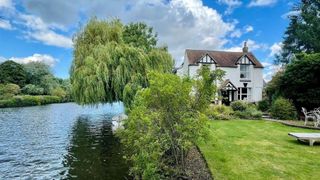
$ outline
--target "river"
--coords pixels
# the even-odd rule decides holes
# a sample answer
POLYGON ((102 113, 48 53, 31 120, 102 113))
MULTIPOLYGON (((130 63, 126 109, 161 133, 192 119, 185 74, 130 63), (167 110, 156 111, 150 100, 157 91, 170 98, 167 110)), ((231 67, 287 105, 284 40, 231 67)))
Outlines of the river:
POLYGON ((124 109, 121 103, 110 105, 101 105, 98 107, 85 107, 79 106, 73 103, 66 103, 64 104, 54 104, 43 106, 16 108, 10 108, 0 109, 0 179, 110 179, 114 180, 121 179, 126 179, 128 176, 128 167, 124 160, 119 139, 113 135, 111 118, 115 115, 123 113, 124 109))

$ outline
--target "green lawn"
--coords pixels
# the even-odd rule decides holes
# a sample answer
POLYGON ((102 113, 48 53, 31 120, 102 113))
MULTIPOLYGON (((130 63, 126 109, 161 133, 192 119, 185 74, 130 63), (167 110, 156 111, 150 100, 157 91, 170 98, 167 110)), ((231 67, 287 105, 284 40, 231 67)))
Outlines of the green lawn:
POLYGON ((307 144, 302 144, 298 142, 293 138, 288 136, 288 132, 320 132, 319 130, 312 130, 296 128, 283 125, 275 122, 247 120, 234 120, 230 121, 212 121, 209 141, 198 144, 207 161, 210 169, 215 179, 309 179, 320 179, 320 145, 316 144, 312 147, 307 144))

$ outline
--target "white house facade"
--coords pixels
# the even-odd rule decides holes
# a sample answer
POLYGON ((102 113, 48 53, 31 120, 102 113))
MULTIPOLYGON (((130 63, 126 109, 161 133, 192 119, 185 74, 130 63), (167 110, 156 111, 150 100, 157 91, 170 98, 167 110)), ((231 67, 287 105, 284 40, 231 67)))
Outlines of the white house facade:
POLYGON ((223 103, 228 104, 233 101, 238 100, 244 100, 250 102, 257 102, 262 100, 263 80, 263 66, 251 52, 248 52, 248 48, 245 43, 244 47, 242 52, 215 51, 203 50, 195 50, 187 49, 185 52, 184 61, 181 67, 177 71, 177 75, 182 76, 188 76, 192 78, 196 76, 198 69, 203 65, 209 66, 211 70, 220 69, 225 71, 224 81, 219 84, 219 94, 223 97, 222 100, 223 103))

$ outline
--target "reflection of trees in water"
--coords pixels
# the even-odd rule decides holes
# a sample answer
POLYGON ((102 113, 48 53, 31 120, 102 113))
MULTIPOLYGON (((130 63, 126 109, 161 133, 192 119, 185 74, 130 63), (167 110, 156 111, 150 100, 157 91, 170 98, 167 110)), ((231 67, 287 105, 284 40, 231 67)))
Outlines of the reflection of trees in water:
POLYGON ((124 179, 128 172, 128 168, 125 161, 122 157, 121 149, 119 139, 113 136, 112 131, 112 122, 106 117, 97 121, 92 121, 87 117, 82 117, 77 120, 72 131, 72 136, 70 144, 68 149, 68 153, 65 157, 64 166, 69 167, 68 178, 87 179, 124 179))

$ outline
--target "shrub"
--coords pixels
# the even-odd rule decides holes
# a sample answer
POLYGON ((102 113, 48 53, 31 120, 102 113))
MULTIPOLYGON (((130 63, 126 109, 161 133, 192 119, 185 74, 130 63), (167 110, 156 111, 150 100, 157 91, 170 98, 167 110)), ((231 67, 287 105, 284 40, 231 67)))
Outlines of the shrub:
POLYGON ((270 105, 267 99, 265 99, 258 102, 258 109, 264 112, 268 111, 270 107, 270 105))
POLYGON ((206 110, 205 114, 209 117, 208 118, 215 120, 229 120, 233 118, 232 116, 234 112, 233 111, 231 107, 223 105, 213 105, 215 106, 211 106, 206 110))
POLYGON ((13 97, 15 95, 19 94, 20 92, 20 87, 18 85, 9 83, 10 84, 3 85, 5 84, 0 84, 0 99, 7 99, 13 97))
POLYGON ((270 110, 272 117, 279 119, 287 120, 292 119, 296 119, 297 114, 296 111, 295 107, 293 106, 292 102, 287 99, 281 97, 277 99, 276 99, 274 103, 272 105, 270 110))
POLYGON ((22 88, 22 92, 25 94, 32 95, 43 95, 44 93, 44 88, 42 88, 32 84, 30 84, 26 85, 26 86, 22 88))
POLYGON ((43 105, 53 103, 57 103, 61 102, 61 98, 56 96, 31 96, 28 95, 24 96, 15 96, 8 99, 2 100, 0 100, 0 108, 13 107, 21 107, 28 106, 43 105))
POLYGON ((244 101, 238 100, 240 101, 235 101, 230 104, 231 108, 235 111, 245 111, 247 109, 248 105, 248 103, 244 101))
POLYGON ((126 157, 132 165, 131 172, 138 179, 176 179, 177 176, 185 175, 185 162, 187 153, 194 144, 206 136, 208 131, 208 118, 200 112, 195 110, 196 101, 190 97, 192 90, 192 82, 186 79, 181 79, 177 76, 170 74, 153 73, 149 73, 149 87, 138 91, 133 104, 132 109, 130 109, 128 119, 124 121, 124 129, 120 129, 117 133, 120 137, 126 151, 126 157))
POLYGON ((262 117, 262 112, 258 110, 253 106, 250 106, 243 111, 236 111, 234 112, 234 116, 241 119, 261 119, 262 117))
POLYGON ((58 88, 54 88, 51 92, 52 97, 53 96, 57 96, 63 98, 64 99, 65 98, 67 94, 65 90, 60 87, 56 87, 58 88))

